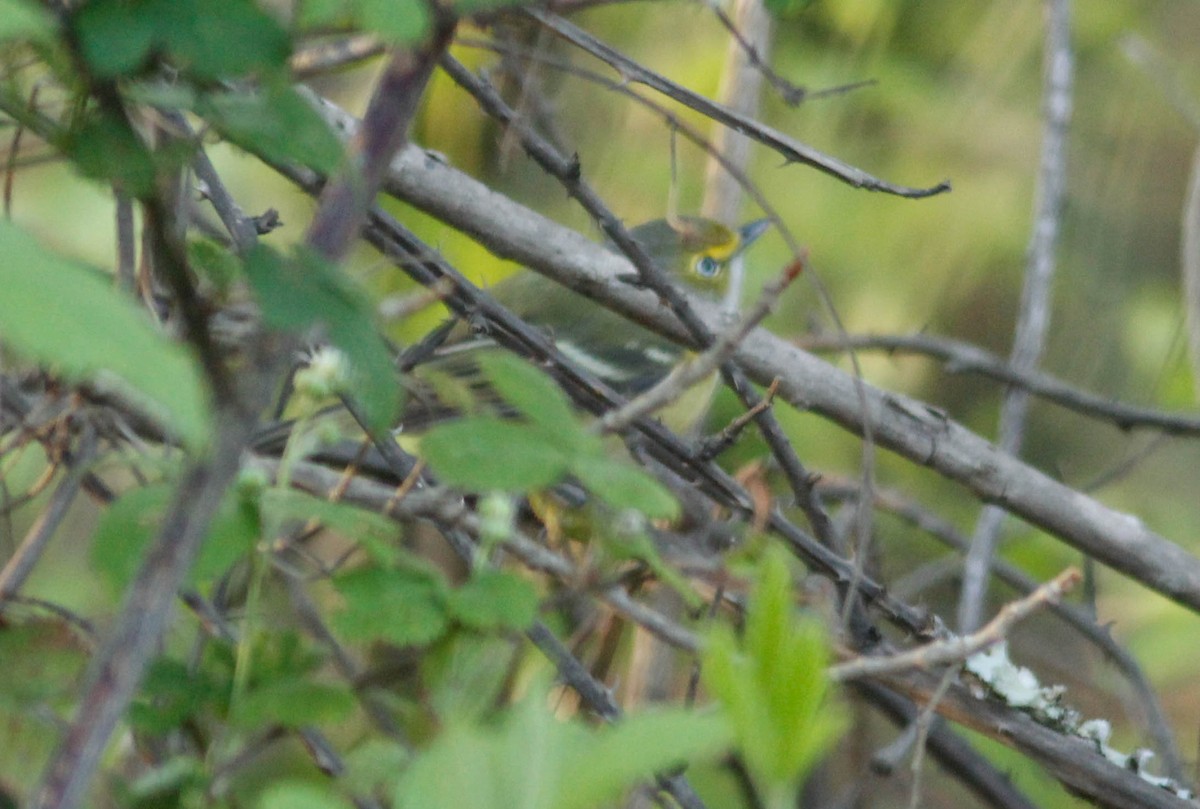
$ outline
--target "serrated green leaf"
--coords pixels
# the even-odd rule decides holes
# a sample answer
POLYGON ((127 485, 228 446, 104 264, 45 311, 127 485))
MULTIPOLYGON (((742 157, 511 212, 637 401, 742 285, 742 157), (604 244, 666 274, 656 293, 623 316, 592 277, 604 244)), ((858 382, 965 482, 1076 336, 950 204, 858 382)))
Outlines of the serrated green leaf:
POLYGON ((571 456, 602 453, 603 449, 602 439, 586 431, 564 393, 552 379, 525 359, 504 351, 495 350, 477 352, 476 360, 482 374, 493 390, 527 420, 547 433, 564 454, 571 456))
POLYGON ((402 645, 425 645, 439 639, 449 627, 449 617, 447 613, 445 584, 425 573, 399 569, 365 568, 334 578, 334 585, 345 601, 345 608, 334 615, 334 626, 349 640, 382 640, 402 645))
POLYGON ((537 593, 529 582, 511 573, 493 570, 482 570, 450 593, 449 606, 453 617, 468 628, 483 631, 501 629, 523 630, 528 628, 536 617, 538 601, 537 593))
POLYGON ((702 673, 708 690, 720 700, 733 725, 738 744, 753 778, 764 794, 789 798, 810 769, 827 753, 844 726, 843 714, 825 700, 829 685, 825 672, 829 654, 823 626, 816 619, 797 616, 792 601, 792 582, 783 550, 772 546, 760 564, 758 579, 750 598, 744 636, 740 645, 727 626, 717 627, 705 648, 702 673))
POLYGON ((0 341, 19 356, 48 366, 71 381, 110 379, 149 413, 163 420, 192 449, 202 449, 208 442, 213 425, 208 396, 196 363, 189 352, 154 329, 143 313, 114 289, 99 272, 67 260, 42 248, 30 235, 8 222, 0 222, 0 290, 0 341))
POLYGON ((327 175, 334 173, 342 161, 344 153, 341 142, 313 107, 288 85, 270 85, 266 88, 254 91, 233 91, 213 93, 200 98, 196 109, 228 140, 248 150, 280 163, 297 162, 327 175))
POLYGON ((30 0, 0 0, 0 42, 11 40, 46 40, 53 36, 55 28, 54 20, 46 10, 30 0))
POLYGON ((653 519, 676 519, 679 514, 679 504, 666 487, 648 473, 629 462, 598 455, 588 455, 574 458, 571 463, 571 472, 595 495, 614 507, 633 509, 653 519))
POLYGON ((442 481, 473 491, 503 490, 513 492, 525 492, 546 487, 560 480, 567 471, 567 459, 545 432, 529 425, 489 416, 479 416, 439 425, 421 439, 421 452, 442 481))
POLYGON ((256 805, 257 809, 354 809, 354 804, 346 798, 326 786, 300 781, 283 781, 270 784, 263 790, 256 805))
POLYGON ((350 387, 373 429, 385 430, 390 424, 400 404, 400 388, 388 348, 374 326, 374 314, 365 296, 336 268, 310 251, 300 251, 288 260, 260 243, 246 257, 244 268, 263 310, 264 320, 274 328, 300 333, 319 326, 323 327, 331 343, 345 353, 352 366, 350 387))
POLYGON ((255 688, 237 702, 232 719, 237 726, 248 729, 274 725, 296 728, 307 725, 318 725, 342 720, 354 709, 355 697, 348 686, 335 686, 298 679, 287 679, 269 683, 255 688))

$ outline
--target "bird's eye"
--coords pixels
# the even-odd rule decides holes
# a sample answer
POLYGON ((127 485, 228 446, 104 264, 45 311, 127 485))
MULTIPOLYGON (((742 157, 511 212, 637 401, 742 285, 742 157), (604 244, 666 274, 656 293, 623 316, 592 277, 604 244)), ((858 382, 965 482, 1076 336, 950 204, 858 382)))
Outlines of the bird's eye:
POLYGON ((722 268, 720 264, 714 257, 703 255, 696 260, 694 267, 696 274, 703 278, 713 278, 717 276, 722 268))

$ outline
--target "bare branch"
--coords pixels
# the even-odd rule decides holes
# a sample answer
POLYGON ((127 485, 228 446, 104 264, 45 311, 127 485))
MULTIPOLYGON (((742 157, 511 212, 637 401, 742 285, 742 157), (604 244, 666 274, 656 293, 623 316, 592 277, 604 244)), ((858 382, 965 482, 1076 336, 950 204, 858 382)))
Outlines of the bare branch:
POLYGON ((793 139, 753 119, 735 112, 689 90, 643 67, 576 26, 554 15, 536 9, 525 9, 526 13, 566 40, 611 66, 626 80, 643 84, 767 146, 790 161, 806 164, 855 187, 910 198, 922 198, 949 191, 951 184, 947 181, 929 188, 910 188, 889 183, 793 139))
POLYGON ((810 335, 795 340, 798 346, 808 351, 870 350, 874 349, 891 353, 912 353, 931 357, 944 362, 948 373, 975 373, 1027 391, 1033 395, 1083 415, 1112 423, 1120 429, 1148 428, 1159 430, 1168 435, 1200 435, 1200 417, 1133 405, 1109 399, 1073 386, 1051 375, 1036 369, 1019 370, 1002 358, 972 344, 939 335, 921 333, 896 335, 879 334, 827 335, 810 335))
MULTIPOLYGON (((1034 225, 1030 240, 1024 286, 1010 361, 1015 370, 1022 371, 1035 369, 1043 352, 1049 324, 1052 290, 1061 220, 1066 192, 1066 160, 1067 131, 1071 113, 1073 60, 1070 38, 1070 0, 1045 0, 1044 114, 1045 120, 1034 225)), ((958 614, 959 631, 970 632, 978 625, 987 591, 987 571, 990 559, 994 556, 1004 512, 996 506, 985 506, 979 516, 964 567, 958 614)), ((1019 455, 1030 398, 1023 389, 1013 388, 1007 391, 1002 403, 998 440, 999 447, 1010 454, 1019 455)))
POLYGON ((962 662, 968 657, 1006 637, 1009 630, 1016 622, 1028 616, 1048 603, 1056 603, 1081 580, 1082 575, 1076 567, 1068 569, 1020 600, 1009 603, 984 627, 975 633, 934 642, 908 651, 880 657, 859 657, 830 668, 828 675, 837 682, 903 671, 914 668, 929 669, 962 662))

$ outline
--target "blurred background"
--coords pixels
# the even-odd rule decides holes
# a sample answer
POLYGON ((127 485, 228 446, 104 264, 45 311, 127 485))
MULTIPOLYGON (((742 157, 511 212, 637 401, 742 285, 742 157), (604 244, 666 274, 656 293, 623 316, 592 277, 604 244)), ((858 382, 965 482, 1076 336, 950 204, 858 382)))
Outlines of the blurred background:
MULTIPOLYGON (((949 178, 954 192, 920 201, 857 190, 753 146, 750 175, 811 255, 811 263, 848 333, 944 335, 1008 354, 1030 233, 1041 136, 1043 5, 1035 0, 814 0, 791 18, 775 21, 771 63, 782 76, 813 91, 870 80, 871 85, 790 107, 765 87, 761 116, 769 125, 875 175, 906 186, 930 186, 949 178)), ((1195 412, 1195 382, 1187 357, 1179 266, 1181 217, 1200 117, 1200 4, 1149 0, 1073 3, 1072 32, 1076 61, 1067 197, 1045 370, 1082 389, 1128 403, 1195 412)), ((1038 468, 1144 520, 1150 527, 1195 552, 1200 551, 1200 449, 1196 441, 1116 428, 1034 400, 1023 456, 1038 468)), ((534 66, 539 103, 562 143, 579 153, 584 174, 630 225, 665 215, 671 183, 671 137, 661 120, 625 97, 546 65, 534 66)), ((595 237, 588 217, 443 75, 434 82, 413 137, 422 145, 529 206, 595 237)), ((1188 653, 1197 618, 1100 568, 1095 579, 1097 619, 1140 657, 1172 718, 1185 756, 1193 763, 1200 712, 1196 657, 1188 653)), ((576 14, 571 19, 631 57, 699 93, 716 96, 729 36, 702 3, 621 3, 576 14)), ((48 240, 102 267, 114 264, 112 205, 105 192, 53 163, 17 174, 13 217, 48 240)), ((1018 629, 1013 656, 1047 683, 1069 683, 1068 703, 1119 723, 1113 745, 1126 750, 1146 742, 1135 721, 1126 722, 1127 688, 1096 652, 1047 617, 1018 629)), ((983 436, 994 437, 1002 386, 975 376, 955 375, 930 358, 863 351, 859 359, 868 382, 930 402, 983 436)), ((313 204, 237 150, 218 145, 212 155, 249 213, 277 207, 286 226, 269 237, 278 244, 300 239, 313 204)), ((904 460, 879 452, 878 479, 970 534, 980 506, 967 492, 904 460)), ((817 417, 781 413, 808 468, 831 476, 860 474, 860 441, 817 417)), ((486 283, 514 270, 454 230, 395 204, 395 213, 471 277, 486 283)), ((891 583, 947 553, 923 534, 884 514, 877 515, 877 563, 891 583)), ((1003 555, 1041 580, 1080 560, 1076 552, 1015 520, 1005 523, 1003 555)), ((777 333, 798 338, 834 329, 810 277, 793 286, 768 325, 777 333)), ((681 213, 700 210, 706 155, 679 139, 676 176, 681 213)), ((315 81, 315 88, 360 114, 376 63, 315 81)), ((782 239, 772 232, 750 253, 747 297, 790 260, 782 239)), ((408 290, 395 270, 365 248, 355 256, 356 273, 380 296, 408 290)), ((534 32, 515 30, 511 36, 548 61, 565 60, 617 79, 610 69, 534 32)), ((1014 778, 1048 807, 1076 803, 1020 759, 1013 759, 1014 778)), ((490 31, 462 29, 455 55, 472 67, 495 69, 500 57, 478 45, 490 31)), ((951 616, 958 586, 952 570, 913 598, 951 616)), ((750 437, 726 458, 733 469, 766 454, 750 437)), ((392 336, 412 340, 440 318, 431 311, 392 336)), ((721 401, 713 416, 718 425, 736 411, 732 401, 721 401)), ((951 792, 931 795, 930 805, 959 805, 951 792)), ((686 120, 711 131, 696 115, 676 110, 686 120)), ((994 586, 995 604, 1013 595, 994 586)), ((762 215, 747 203, 744 219, 762 215)))

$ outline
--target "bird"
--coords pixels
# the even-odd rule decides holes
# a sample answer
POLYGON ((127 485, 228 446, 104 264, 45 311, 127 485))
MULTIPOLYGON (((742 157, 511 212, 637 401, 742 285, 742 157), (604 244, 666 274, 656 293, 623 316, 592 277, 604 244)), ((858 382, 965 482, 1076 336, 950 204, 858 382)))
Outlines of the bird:
MULTIPOLYGON (((636 396, 662 379, 687 356, 686 348, 608 309, 569 288, 525 270, 487 289, 491 297, 525 322, 546 331, 563 357, 625 397, 636 396)), ((722 301, 730 282, 729 265, 769 229, 769 220, 757 219, 735 228, 697 216, 675 216, 650 221, 630 229, 630 234, 657 266, 683 289, 713 303, 722 301)), ((462 321, 445 327, 440 343, 429 355, 424 376, 439 383, 415 390, 403 418, 404 430, 415 433, 424 424, 441 419, 454 409, 440 401, 456 380, 466 383, 476 400, 498 406, 479 379, 474 361, 480 351, 493 350, 495 343, 462 321)), ((697 395, 684 397, 677 408, 671 408, 664 421, 679 433, 694 428, 707 409, 715 384, 697 384, 697 395)))
MULTIPOLYGON (((631 398, 651 387, 685 359, 689 352, 682 346, 635 323, 572 290, 526 270, 489 287, 487 294, 528 324, 547 332, 562 355, 621 395, 631 398)), ((407 452, 418 454, 422 434, 463 413, 480 411, 513 416, 512 410, 487 383, 478 363, 487 352, 501 351, 494 340, 466 319, 448 321, 411 348, 412 361, 401 360, 408 394, 392 435, 407 452)), ((712 302, 720 302, 729 288, 729 265, 767 230, 770 220, 753 220, 735 229, 702 217, 679 215, 647 222, 630 229, 630 234, 657 266, 682 288, 712 302)), ((308 423, 332 428, 309 457, 323 462, 346 463, 356 456, 363 470, 390 477, 396 471, 380 453, 379 443, 364 456, 356 452, 354 442, 344 440, 349 415, 341 405, 323 409, 308 423)), ((696 385, 660 415, 666 426, 679 433, 692 432, 700 423, 716 388, 716 374, 696 385)), ((291 433, 293 422, 288 420, 266 427, 253 442, 258 451, 280 451, 291 433)), ((309 369, 315 369, 324 351, 315 352, 309 369)))

